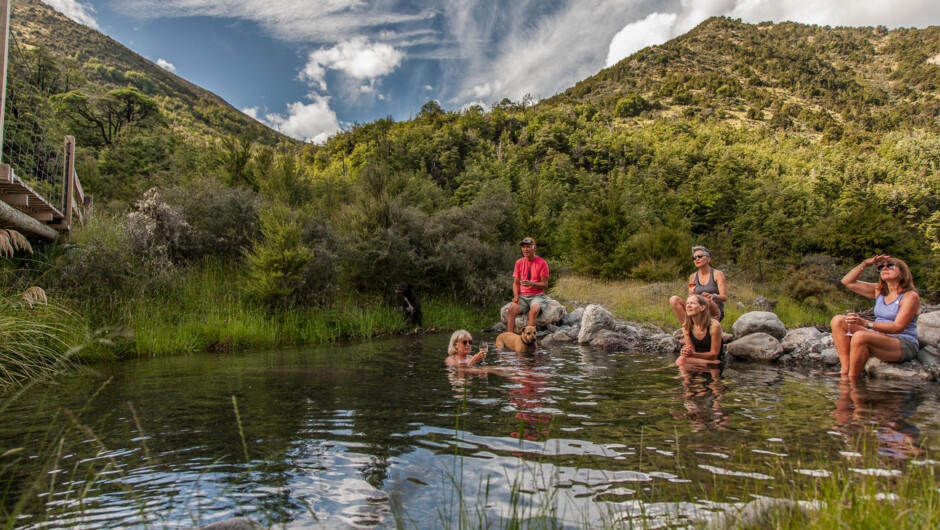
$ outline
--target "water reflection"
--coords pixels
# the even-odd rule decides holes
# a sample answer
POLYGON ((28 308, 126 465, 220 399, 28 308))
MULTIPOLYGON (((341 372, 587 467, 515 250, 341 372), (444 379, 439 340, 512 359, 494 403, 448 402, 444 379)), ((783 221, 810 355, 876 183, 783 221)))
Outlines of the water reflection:
POLYGON ((864 379, 855 379, 843 378, 839 383, 839 396, 835 401, 834 415, 836 422, 835 430, 849 440, 866 434, 873 428, 878 447, 878 454, 892 458, 903 459, 924 454, 920 444, 920 428, 907 420, 912 416, 923 399, 915 390, 892 387, 886 387, 883 382, 870 382, 864 379))
POLYGON ((547 383, 553 376, 551 365, 545 353, 526 353, 504 352, 500 360, 511 368, 506 372, 510 382, 508 389, 509 402, 516 412, 515 416, 519 421, 517 430, 510 435, 515 438, 523 438, 527 440, 540 440, 549 435, 548 426, 553 416, 544 412, 550 400, 547 383))
POLYGON ((695 432, 706 430, 725 430, 728 426, 730 421, 722 406, 722 401, 725 396, 725 386, 721 376, 722 369, 718 366, 701 363, 694 364, 690 363, 678 367, 683 390, 683 405, 685 409, 685 413, 676 411, 672 413, 675 418, 683 418, 689 421, 691 430, 695 432))

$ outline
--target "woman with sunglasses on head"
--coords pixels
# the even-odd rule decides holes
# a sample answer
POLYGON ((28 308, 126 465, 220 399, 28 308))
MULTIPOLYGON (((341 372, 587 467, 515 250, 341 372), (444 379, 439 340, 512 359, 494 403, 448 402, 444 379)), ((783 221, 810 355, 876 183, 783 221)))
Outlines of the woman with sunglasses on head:
MULTIPOLYGON (((723 307, 728 298, 725 276, 721 271, 710 267, 711 255, 710 251, 704 246, 694 246, 692 250, 692 258, 697 270, 689 277, 688 286, 688 295, 698 294, 703 296, 708 302, 709 315, 720 322, 724 316, 723 307)), ((684 323, 686 319, 686 300, 678 296, 672 296, 669 301, 671 307, 680 323, 684 323)))
POLYGON ((465 330, 457 330, 452 334, 449 345, 448 352, 448 356, 445 361, 447 366, 458 367, 468 367, 476 365, 486 358, 486 350, 480 350, 477 354, 470 356, 473 342, 470 333, 465 330))
POLYGON ((902 260, 885 255, 878 255, 867 259, 847 273, 841 281, 852 292, 875 300, 875 321, 865 320, 855 313, 835 316, 831 321, 834 342, 841 364, 841 372, 831 374, 853 377, 860 377, 868 358, 872 356, 886 362, 903 362, 915 358, 919 350, 917 334, 917 322, 920 311, 920 301, 908 265, 902 260), (879 281, 875 284, 858 280, 864 269, 874 264, 879 272, 879 281))

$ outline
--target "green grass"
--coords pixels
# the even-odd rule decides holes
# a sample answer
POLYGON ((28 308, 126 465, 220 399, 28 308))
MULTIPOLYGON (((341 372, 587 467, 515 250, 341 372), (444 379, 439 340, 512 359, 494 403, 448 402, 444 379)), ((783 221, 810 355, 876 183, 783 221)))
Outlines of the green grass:
POLYGON ((0 391, 18 387, 30 381, 49 377, 70 364, 69 359, 75 350, 71 346, 78 341, 81 335, 79 327, 80 321, 71 313, 59 305, 42 303, 27 304, 18 293, 0 293, 0 391))
MULTIPOLYGON (((643 323, 650 323, 666 329, 678 328, 678 323, 667 301, 671 295, 683 295, 688 291, 684 282, 647 283, 633 280, 609 281, 580 277, 562 277, 555 286, 550 294, 569 306, 575 302, 579 304, 599 303, 623 319, 643 323)), ((828 300, 818 305, 802 303, 784 295, 779 284, 773 283, 729 282, 729 299, 725 306, 724 329, 730 332, 730 327, 742 314, 754 310, 746 305, 759 296, 776 301, 775 313, 788 328, 808 326, 829 322, 833 315, 840 313, 850 304, 847 300, 828 300), (740 309, 738 302, 745 303, 746 309, 740 309)))
MULTIPOLYGON (((84 351, 84 358, 106 358, 116 356, 158 356, 212 350, 231 350, 321 343, 347 339, 364 340, 379 336, 415 331, 405 321, 403 314, 378 297, 339 300, 325 308, 290 307, 284 310, 273 310, 258 304, 241 293, 239 282, 243 280, 234 268, 210 263, 184 270, 175 284, 149 296, 130 299, 117 297, 114 328, 121 339, 117 346, 98 342, 84 351)), ((423 301, 424 323, 423 331, 450 331, 457 328, 480 329, 498 320, 498 306, 478 306, 444 298, 435 298, 423 301)), ((97 304, 88 304, 89 320, 97 304)))

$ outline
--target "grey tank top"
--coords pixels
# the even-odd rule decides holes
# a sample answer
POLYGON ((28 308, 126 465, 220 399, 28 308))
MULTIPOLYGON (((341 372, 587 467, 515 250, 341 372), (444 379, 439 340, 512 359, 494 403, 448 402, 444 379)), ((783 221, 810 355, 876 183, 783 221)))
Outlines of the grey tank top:
MULTIPOLYGON (((695 294, 712 293, 710 294, 719 295, 719 289, 715 281, 714 276, 715 269, 710 269, 709 281, 703 285, 699 281, 699 275, 696 270, 694 284, 695 282, 694 290, 695 294)), ((715 302, 721 310, 723 308, 724 302, 716 301, 715 302)))

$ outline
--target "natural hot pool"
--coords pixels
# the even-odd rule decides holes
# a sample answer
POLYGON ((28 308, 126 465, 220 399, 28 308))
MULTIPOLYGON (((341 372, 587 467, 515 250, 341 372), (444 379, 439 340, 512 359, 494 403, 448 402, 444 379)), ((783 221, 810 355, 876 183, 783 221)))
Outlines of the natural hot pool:
POLYGON ((528 357, 491 353, 486 365, 504 370, 490 373, 454 373, 443 366, 448 334, 390 338, 364 343, 330 344, 301 350, 198 355, 131 361, 93 367, 28 390, 0 413, 0 454, 22 447, 1 459, 7 511, 32 487, 15 526, 192 527, 241 515, 269 525, 296 527, 389 526, 421 527, 501 525, 508 518, 552 517, 569 526, 626 522, 680 525, 758 496, 790 497, 836 466, 855 468, 858 473, 902 473, 910 465, 933 465, 924 454, 938 445, 939 385, 873 381, 850 387, 822 374, 736 364, 718 373, 680 374, 668 359, 646 354, 606 354, 568 345, 528 357), (864 444, 877 454, 865 462, 855 455, 864 444))

